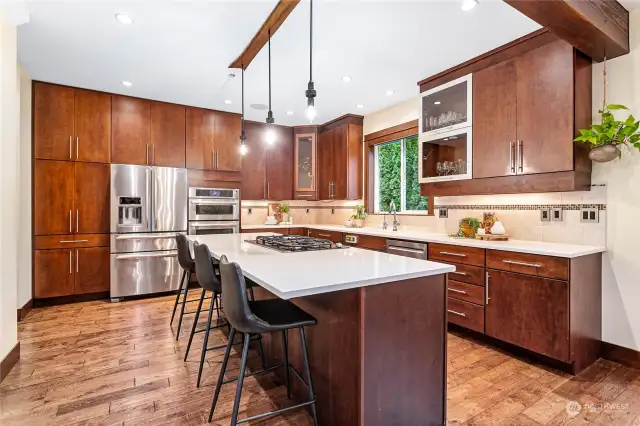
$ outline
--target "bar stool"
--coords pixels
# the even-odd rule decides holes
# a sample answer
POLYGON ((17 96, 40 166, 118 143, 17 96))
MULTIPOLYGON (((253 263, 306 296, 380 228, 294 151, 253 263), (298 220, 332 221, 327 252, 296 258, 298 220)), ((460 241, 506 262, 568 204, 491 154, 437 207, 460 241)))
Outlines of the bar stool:
POLYGON ((307 345, 304 327, 318 324, 316 319, 289 301, 280 299, 266 300, 250 302, 247 297, 245 280, 241 269, 237 263, 229 263, 225 255, 220 258, 220 269, 222 285, 222 300, 224 304, 226 317, 231 325, 229 340, 216 386, 208 421, 212 421, 213 415, 219 396, 222 384, 237 381, 235 397, 231 420, 231 426, 259 419, 306 406, 310 406, 314 421, 314 425, 318 426, 316 407, 316 399, 310 369, 307 345), (260 333, 280 332, 282 336, 284 355, 284 364, 276 366, 250 374, 255 375, 281 367, 285 367, 285 377, 288 395, 290 398, 290 387, 289 370, 293 371, 300 380, 304 382, 300 375, 288 362, 287 330, 296 328, 299 330, 308 389, 309 401, 284 408, 252 416, 238 421, 238 414, 251 334, 260 333), (243 349, 239 377, 235 379, 224 380, 225 373, 232 345, 236 332, 243 333, 243 349))
MULTIPOLYGON (((194 243, 194 247, 195 267, 199 282, 203 289, 198 306, 185 353, 184 361, 186 361, 194 335, 199 332, 205 332, 203 343, 197 381, 197 387, 201 387, 200 386, 204 363, 207 351, 225 348, 227 344, 208 347, 209 334, 212 329, 227 327, 231 330, 230 324, 226 320, 220 324, 220 313, 222 307, 219 301, 222 290, 219 274, 216 273, 217 265, 214 261, 207 246, 194 243), (207 323, 204 329, 200 330, 196 330, 206 291, 212 292, 207 323), (212 327, 213 315, 213 310, 217 310, 217 324, 212 327)), ((260 349, 263 368, 265 367, 264 353, 260 334, 253 340, 258 340, 260 349)), ((240 343, 233 343, 233 337, 229 336, 229 341, 231 345, 240 343)))
POLYGON ((172 313, 170 324, 172 324, 174 319, 177 307, 180 303, 181 306, 176 337, 178 341, 184 314, 192 314, 196 311, 185 312, 186 303, 196 302, 198 299, 187 300, 188 293, 188 289, 195 266, 194 260, 192 259, 189 247, 189 243, 185 235, 179 234, 176 237, 178 261, 183 271, 179 290, 178 290, 172 313), (183 300, 180 302, 180 296, 183 295, 183 300))

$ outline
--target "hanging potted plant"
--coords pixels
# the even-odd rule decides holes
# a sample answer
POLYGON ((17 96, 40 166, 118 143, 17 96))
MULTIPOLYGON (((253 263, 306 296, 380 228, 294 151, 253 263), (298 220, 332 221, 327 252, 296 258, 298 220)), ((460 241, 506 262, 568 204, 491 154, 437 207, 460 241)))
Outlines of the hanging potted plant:
POLYGON ((601 117, 601 124, 594 124, 588 129, 580 129, 580 135, 574 141, 580 143, 588 143, 592 147, 588 157, 593 161, 598 162, 608 162, 620 157, 622 154, 618 146, 625 145, 628 147, 634 147, 640 150, 640 132, 638 132, 640 125, 640 121, 635 121, 635 118, 631 114, 623 121, 616 120, 612 112, 618 110, 629 110, 626 106, 618 104, 606 104, 606 58, 605 56, 603 67, 603 104, 602 108, 599 112, 601 117))

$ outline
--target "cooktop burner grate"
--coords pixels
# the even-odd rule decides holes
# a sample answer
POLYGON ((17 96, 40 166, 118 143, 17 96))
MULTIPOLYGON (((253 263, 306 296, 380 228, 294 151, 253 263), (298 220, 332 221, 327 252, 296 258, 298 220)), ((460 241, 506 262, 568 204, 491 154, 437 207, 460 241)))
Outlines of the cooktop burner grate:
POLYGON ((284 252, 298 252, 339 248, 329 240, 300 236, 285 236, 279 235, 277 236, 257 236, 255 241, 247 241, 255 244, 267 247, 284 252))

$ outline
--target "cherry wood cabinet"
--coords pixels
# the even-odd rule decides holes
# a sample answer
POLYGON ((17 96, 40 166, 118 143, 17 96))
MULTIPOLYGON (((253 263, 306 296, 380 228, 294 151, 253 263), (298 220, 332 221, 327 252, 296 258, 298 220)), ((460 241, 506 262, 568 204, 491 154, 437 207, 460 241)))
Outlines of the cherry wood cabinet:
POLYGON ((353 200, 362 198, 362 140, 363 136, 362 123, 362 117, 349 114, 325 124, 320 128, 317 147, 318 163, 318 198, 325 200, 353 200))
POLYGON ((150 139, 151 143, 149 157, 150 155, 150 164, 157 166, 172 167, 185 167, 185 107, 180 105, 152 101, 150 105, 150 139))
POLYGON ((93 233, 98 234, 102 233, 106 234, 110 232, 110 166, 106 164, 84 163, 77 163, 75 166, 75 177, 74 181, 75 189, 74 203, 75 215, 75 234, 93 233))
POLYGON ((241 171, 242 157, 239 150, 240 142, 241 125, 240 116, 235 114, 199 108, 187 107, 186 112, 186 168, 193 169, 231 171, 241 171))
POLYGON ((245 122, 247 152, 244 156, 242 163, 242 181, 241 198, 244 200, 262 200, 266 199, 266 168, 267 146, 264 140, 264 124, 253 122, 245 122))
POLYGON ((74 279, 74 294, 96 293, 97 292, 109 291, 110 287, 110 249, 107 247, 93 247, 89 248, 80 248, 75 250, 76 273, 74 279))
POLYGON ((108 163, 110 159, 110 144, 111 100, 108 94, 45 83, 34 82, 34 106, 33 125, 34 157, 42 159, 65 160, 108 163))
POLYGON ((73 162, 66 161, 44 160, 34 160, 33 189, 34 193, 33 200, 34 235, 67 234, 73 233, 74 185, 74 174, 75 166, 73 162))
POLYGON ((489 288, 487 293, 488 301, 485 308, 486 334, 499 339, 565 362, 570 362, 569 343, 569 283, 561 281, 499 271, 490 270, 488 280, 489 288))
POLYGON ((318 177, 317 166, 317 142, 318 138, 317 131, 317 126, 302 126, 298 127, 294 127, 294 199, 309 200, 317 200, 318 177))
POLYGON ((273 145, 268 147, 266 160, 267 200, 289 200, 293 199, 293 191, 294 183, 293 178, 294 156, 294 149, 293 130, 288 127, 276 127, 276 140, 273 145))
POLYGON ((34 250, 34 298, 44 298, 70 295, 74 293, 74 270, 73 249, 58 249, 54 250, 34 250))
POLYGON ((150 164, 149 159, 150 129, 150 101, 142 99, 128 97, 124 96, 112 95, 112 107, 111 126, 112 130, 111 151, 111 162, 117 164, 129 164, 146 165, 150 164))

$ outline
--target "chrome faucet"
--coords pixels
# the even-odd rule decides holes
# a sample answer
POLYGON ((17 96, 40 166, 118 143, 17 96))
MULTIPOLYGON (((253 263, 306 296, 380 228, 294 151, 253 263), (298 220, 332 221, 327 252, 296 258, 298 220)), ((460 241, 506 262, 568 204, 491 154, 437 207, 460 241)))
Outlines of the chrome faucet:
POLYGON ((393 200, 390 203, 390 211, 392 210, 394 220, 393 221, 393 231, 398 231, 398 227, 399 223, 396 218, 397 209, 395 204, 393 200))

